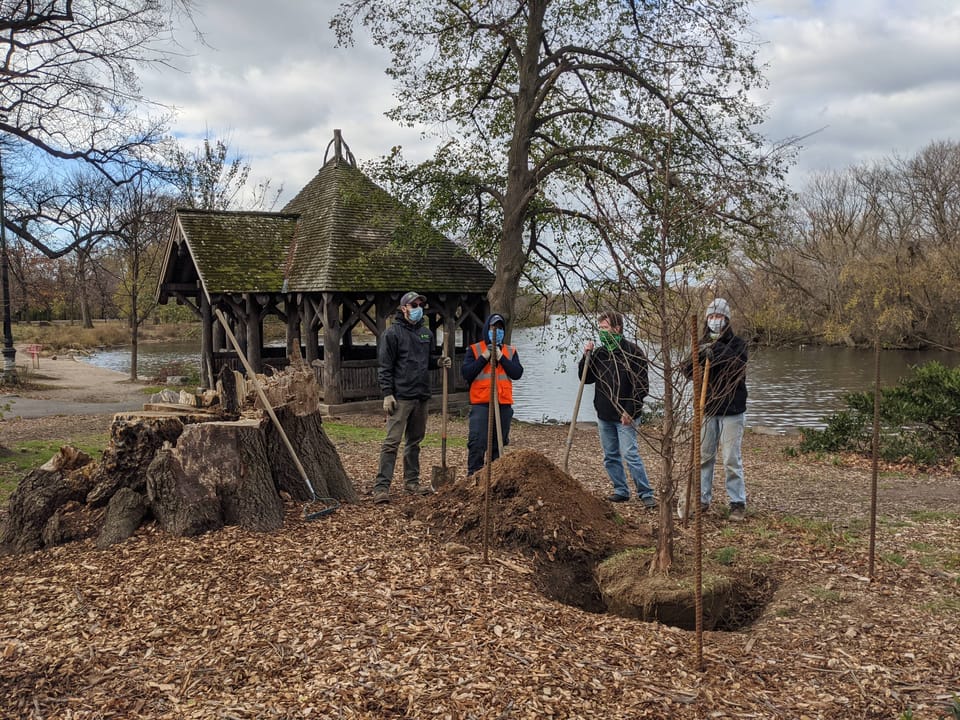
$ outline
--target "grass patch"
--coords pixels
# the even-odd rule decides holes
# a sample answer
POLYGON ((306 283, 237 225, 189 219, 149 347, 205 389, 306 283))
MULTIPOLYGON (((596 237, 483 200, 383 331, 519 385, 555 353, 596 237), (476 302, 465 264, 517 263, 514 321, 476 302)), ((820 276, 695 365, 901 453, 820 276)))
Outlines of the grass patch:
POLYGON ((882 561, 901 567, 904 567, 907 563, 907 559, 899 553, 884 553, 880 555, 882 561))
POLYGON ((933 511, 914 511, 909 514, 909 517, 916 522, 938 522, 956 520, 960 519, 960 513, 953 512, 933 511))
POLYGON ((59 452, 63 445, 69 444, 88 454, 96 461, 102 456, 103 449, 109 444, 109 434, 103 434, 81 436, 65 440, 27 441, 13 444, 7 448, 10 453, 0 458, 0 503, 5 503, 21 479, 30 471, 42 465, 59 452))
POLYGON ((933 614, 938 614, 953 615, 960 611, 960 598, 950 597, 941 597, 934 601, 921 604, 922 609, 933 614))
POLYGON ((812 596, 823 602, 832 603, 839 603, 844 602, 843 594, 840 592, 835 590, 822 587, 814 587, 809 591, 812 596))
POLYGON ((728 566, 733 564, 737 558, 738 554, 737 548, 729 546, 725 546, 714 551, 711 555, 715 561, 722 565, 728 566))
MULTIPOLYGON (((385 429, 381 428, 361 427, 340 423, 333 423, 323 422, 323 428, 331 442, 355 442, 359 443, 374 442, 382 442, 385 436, 385 429)), ((420 447, 440 447, 442 438, 439 434, 434 433, 425 435, 420 447)), ((466 438, 447 436, 447 447, 466 447, 466 438)))

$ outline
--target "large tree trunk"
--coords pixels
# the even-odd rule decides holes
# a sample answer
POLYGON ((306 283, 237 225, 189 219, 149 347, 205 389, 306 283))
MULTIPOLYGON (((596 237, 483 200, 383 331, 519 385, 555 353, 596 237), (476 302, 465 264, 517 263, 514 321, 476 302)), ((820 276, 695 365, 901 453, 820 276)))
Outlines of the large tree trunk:
POLYGON ((227 525, 237 524, 252 531, 266 531, 278 529, 282 524, 283 506, 274 486, 266 440, 259 420, 242 420, 235 422, 213 422, 187 426, 175 447, 161 449, 147 472, 147 495, 153 513, 165 531, 179 535, 195 535, 227 525))
MULTIPOLYGON (((495 281, 488 292, 491 311, 504 314, 508 319, 512 319, 519 285, 531 246, 525 249, 523 239, 529 205, 535 197, 537 181, 530 167, 530 143, 534 133, 539 105, 540 74, 539 61, 547 0, 531 0, 528 5, 525 43, 516 59, 518 64, 518 85, 513 130, 508 156, 507 182, 503 200, 503 227, 496 265, 495 281)), ((508 322, 507 335, 509 340, 513 324, 508 322)))

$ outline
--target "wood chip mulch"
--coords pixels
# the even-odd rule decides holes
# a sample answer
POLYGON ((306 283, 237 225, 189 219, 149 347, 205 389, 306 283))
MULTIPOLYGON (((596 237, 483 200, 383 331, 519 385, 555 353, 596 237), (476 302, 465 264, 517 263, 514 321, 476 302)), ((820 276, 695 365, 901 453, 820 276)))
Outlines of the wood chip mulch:
MULTIPOLYGON (((607 532, 609 518, 632 532, 649 529, 657 517, 632 500, 607 513, 602 498, 609 494, 595 430, 577 431, 571 474, 598 503, 595 523, 577 523, 574 510, 537 521, 528 513, 524 542, 502 542, 510 533, 501 513, 487 564, 474 537, 458 532, 477 518, 476 493, 469 490, 463 446, 454 447, 448 460, 460 473, 457 490, 429 498, 395 494, 389 506, 374 505, 369 493, 380 447, 376 441, 339 442, 338 451, 363 500, 316 521, 307 521, 300 506, 289 505, 283 529, 257 535, 234 527, 195 538, 170 537, 149 524, 127 542, 98 552, 90 541, 0 560, 0 718, 662 718, 897 718, 908 709, 914 718, 944 718, 960 682, 960 478, 949 473, 906 475, 891 471, 881 479, 876 578, 867 578, 869 470, 835 460, 785 456, 788 439, 748 434, 744 444, 750 505, 746 523, 732 524, 723 518, 721 497, 704 522, 705 554, 733 546, 739 560, 775 579, 772 598, 755 622, 737 631, 704 633, 703 669, 697 667, 694 632, 587 611, 548 599, 541 591, 532 539, 568 528, 585 543, 606 543, 585 529, 588 524, 607 532)), ((566 427, 517 426, 508 455, 535 449, 555 465, 562 461, 566 427)), ((420 467, 427 478, 440 453, 435 443, 424 449, 420 467)), ((677 528, 677 552, 688 553, 693 528, 677 528)), ((466 437, 466 422, 457 420, 450 437, 466 437)), ((541 483, 536 492, 548 505, 551 483, 541 483)), ((510 509, 520 523, 526 496, 510 509)), ((647 459, 648 470, 656 482, 658 464, 647 459)))

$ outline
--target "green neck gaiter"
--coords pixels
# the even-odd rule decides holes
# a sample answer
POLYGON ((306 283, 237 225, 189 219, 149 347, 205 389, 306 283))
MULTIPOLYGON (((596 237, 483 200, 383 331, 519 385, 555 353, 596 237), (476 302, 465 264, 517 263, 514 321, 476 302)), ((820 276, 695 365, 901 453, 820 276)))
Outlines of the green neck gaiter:
POLYGON ((622 339, 622 334, 615 333, 605 330, 599 330, 599 338, 602 345, 606 350, 611 351, 615 350, 619 345, 622 339))

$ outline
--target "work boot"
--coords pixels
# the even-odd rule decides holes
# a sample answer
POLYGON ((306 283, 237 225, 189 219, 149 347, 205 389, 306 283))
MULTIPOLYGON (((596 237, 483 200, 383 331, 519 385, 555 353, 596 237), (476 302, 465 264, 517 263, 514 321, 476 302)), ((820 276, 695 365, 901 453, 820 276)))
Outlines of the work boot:
POLYGON ((374 504, 386 504, 390 502, 390 498, 388 490, 380 489, 373 492, 373 500, 374 504))
POLYGON ((405 484, 405 491, 410 494, 417 495, 429 495, 434 493, 433 489, 429 486, 424 486, 417 482, 409 482, 405 484))
POLYGON ((657 501, 653 495, 649 495, 644 497, 638 498, 642 503, 645 509, 655 509, 658 505, 657 501))
POLYGON ((745 505, 742 503, 731 503, 730 508, 729 520, 736 522, 742 522, 745 518, 745 505))
POLYGON ((616 493, 607 497, 608 502, 625 502, 630 500, 629 495, 621 495, 616 493))

